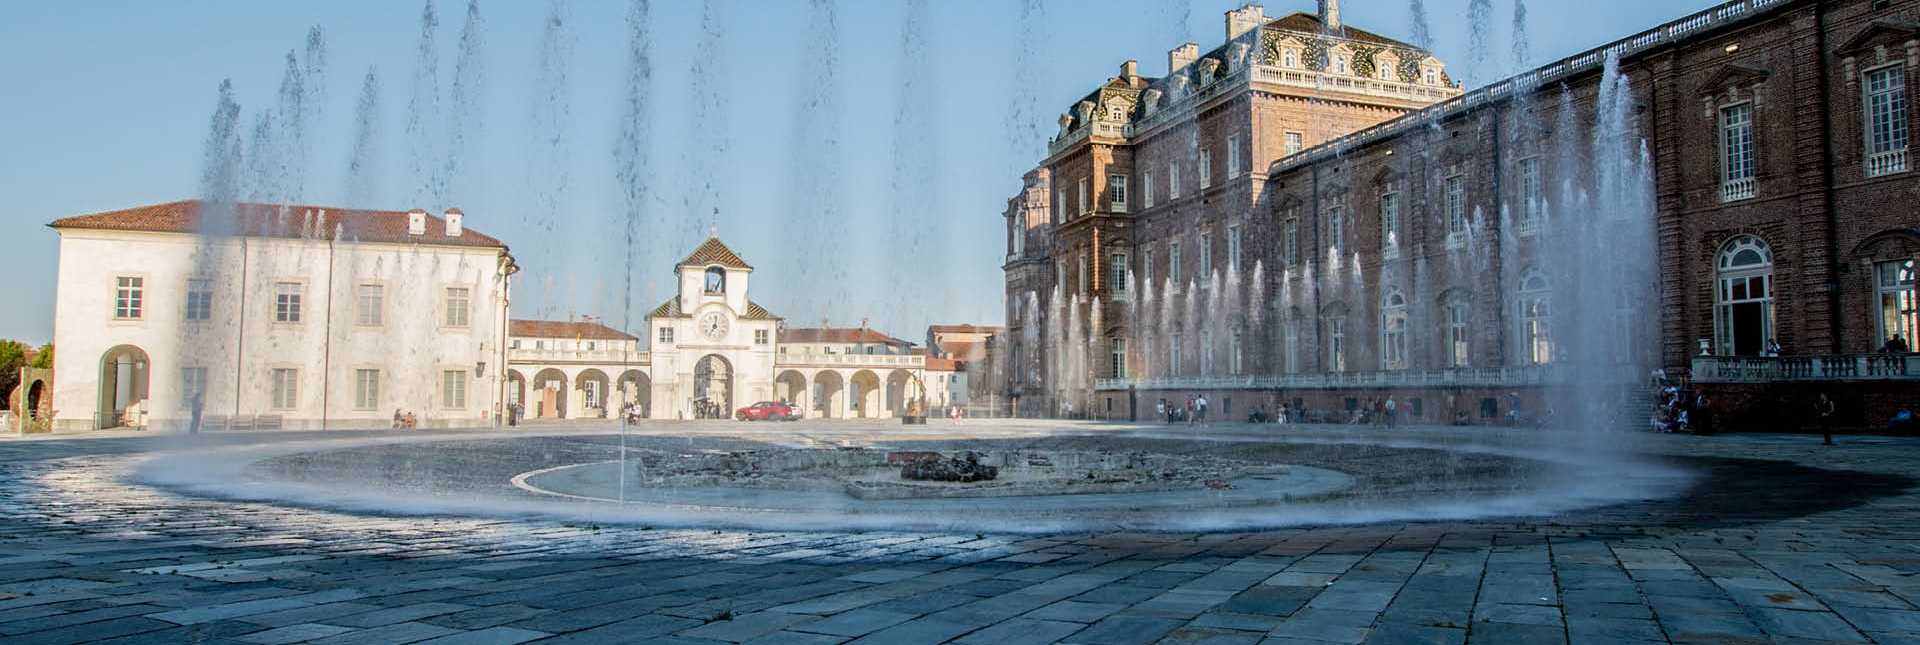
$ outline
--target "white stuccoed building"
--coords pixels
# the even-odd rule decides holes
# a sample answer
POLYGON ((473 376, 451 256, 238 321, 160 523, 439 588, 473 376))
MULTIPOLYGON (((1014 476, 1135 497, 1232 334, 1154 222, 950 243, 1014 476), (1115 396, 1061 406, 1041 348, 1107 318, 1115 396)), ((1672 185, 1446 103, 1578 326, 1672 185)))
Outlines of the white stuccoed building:
POLYGON ((519 270, 503 242, 464 227, 464 215, 455 208, 436 218, 423 211, 399 212, 256 204, 213 205, 191 200, 60 219, 50 224, 61 237, 55 315, 54 428, 65 430, 129 426, 176 429, 187 426, 194 398, 202 400, 203 428, 385 427, 397 411, 413 412, 422 427, 492 425, 502 403, 510 275, 519 270))

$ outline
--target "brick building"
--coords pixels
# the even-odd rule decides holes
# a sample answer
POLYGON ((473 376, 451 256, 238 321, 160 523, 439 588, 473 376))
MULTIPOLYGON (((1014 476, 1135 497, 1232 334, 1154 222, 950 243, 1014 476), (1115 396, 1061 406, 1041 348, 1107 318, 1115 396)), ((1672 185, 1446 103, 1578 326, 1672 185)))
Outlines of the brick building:
POLYGON ((1029 414, 1075 406, 1096 416, 1127 418, 1184 393, 1208 392, 1229 417, 1283 401, 1334 418, 1371 397, 1395 396, 1422 421, 1492 421, 1521 408, 1552 409, 1555 385, 1665 369, 1719 394, 1723 410, 1758 415, 1822 389, 1838 392, 1858 422, 1878 417, 1909 396, 1907 358, 1871 354, 1894 335, 1914 338, 1915 186, 1906 153, 1909 121, 1904 88, 1920 60, 1919 1, 1748 0, 1726 4, 1464 94, 1451 86, 1440 62, 1408 46, 1339 24, 1337 2, 1323 2, 1321 12, 1269 20, 1254 6, 1227 14, 1227 44, 1199 58, 1192 44, 1173 50, 1167 78, 1140 78, 1132 63, 1061 117, 1062 131, 1008 207, 1008 333, 996 343, 1003 386, 1029 414), (1776 341, 1787 356, 1761 356, 1776 341))

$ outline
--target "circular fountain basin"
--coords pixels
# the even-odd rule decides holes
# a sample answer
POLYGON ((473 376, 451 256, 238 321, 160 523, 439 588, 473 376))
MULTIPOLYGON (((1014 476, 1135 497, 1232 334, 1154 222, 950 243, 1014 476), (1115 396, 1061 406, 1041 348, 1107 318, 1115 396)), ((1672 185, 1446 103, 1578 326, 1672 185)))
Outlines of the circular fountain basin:
POLYGON ((1680 494, 1692 475, 1655 464, 1610 462, 1581 451, 1541 450, 1536 442, 1482 441, 1404 433, 1380 436, 1299 432, 1284 436, 1168 436, 1144 431, 1066 432, 1058 428, 936 436, 857 428, 842 431, 822 423, 800 439, 790 434, 745 434, 740 430, 688 435, 589 433, 502 436, 498 434, 391 435, 178 450, 153 457, 135 472, 138 481, 189 494, 380 514, 531 517, 656 526, 723 527, 786 530, 926 530, 1029 533, 1098 530, 1239 530, 1301 525, 1550 514, 1680 494), (904 481, 887 455, 904 451, 974 456, 1000 473, 988 482, 904 481))

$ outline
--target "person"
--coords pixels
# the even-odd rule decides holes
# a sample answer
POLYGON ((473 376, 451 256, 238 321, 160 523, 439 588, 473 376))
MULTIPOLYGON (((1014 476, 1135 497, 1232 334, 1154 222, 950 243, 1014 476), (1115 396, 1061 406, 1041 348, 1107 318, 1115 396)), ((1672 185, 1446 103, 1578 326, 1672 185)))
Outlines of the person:
POLYGON ((1518 426, 1521 418, 1521 404, 1520 395, 1516 392, 1510 392, 1510 401, 1511 399, 1510 409, 1508 414, 1510 423, 1509 425, 1518 426))
POLYGON ((403 425, 404 428, 409 429, 413 429, 417 427, 417 420, 415 414, 409 410, 405 415, 403 425))
POLYGON ((392 425, 393 428, 397 429, 401 428, 405 417, 400 409, 396 409, 393 414, 392 425))
POLYGON ((1196 401, 1196 412, 1199 424, 1203 426, 1207 424, 1206 414, 1207 406, 1207 401, 1203 393, 1196 401))
POLYGON ((1165 399, 1163 398, 1156 403, 1156 417, 1159 417, 1163 419, 1166 424, 1171 424, 1171 416, 1167 414, 1167 408, 1165 399))
POLYGON ((1287 423, 1292 412, 1290 403, 1283 401, 1280 406, 1276 420, 1276 423, 1283 425, 1287 423))
POLYGON ((1197 416, 1195 400, 1195 396, 1190 394, 1187 398, 1185 408, 1185 416, 1187 425, 1191 426, 1195 424, 1197 420, 1197 416))
POLYGON ((954 424, 960 424, 961 420, 961 408, 957 405, 952 405, 950 408, 950 421, 954 424))
POLYGON ((1767 342, 1766 347, 1763 351, 1763 356, 1773 357, 1777 357, 1781 356, 1781 348, 1776 339, 1769 338, 1767 342))
POLYGON ((1393 428, 1396 424, 1397 405, 1392 396, 1390 394, 1386 399, 1384 405, 1385 423, 1388 428, 1393 428))
POLYGON ((510 427, 517 427, 521 414, 521 405, 516 402, 514 403, 509 403, 507 407, 507 425, 510 427))
POLYGON ((1836 406, 1826 393, 1822 392, 1818 396, 1815 406, 1815 412, 1823 432, 1823 445, 1833 446, 1831 426, 1836 406))
POLYGON ((1377 424, 1385 423, 1385 405, 1383 400, 1379 397, 1370 397, 1370 424, 1377 424))
POLYGON ((190 419, 189 434, 196 434, 200 429, 204 405, 204 398, 202 393, 195 393, 190 400, 190 419))
POLYGON ((1909 351, 1906 342, 1900 334, 1896 333, 1890 338, 1886 342, 1881 349, 1882 352, 1889 353, 1905 353, 1909 351))

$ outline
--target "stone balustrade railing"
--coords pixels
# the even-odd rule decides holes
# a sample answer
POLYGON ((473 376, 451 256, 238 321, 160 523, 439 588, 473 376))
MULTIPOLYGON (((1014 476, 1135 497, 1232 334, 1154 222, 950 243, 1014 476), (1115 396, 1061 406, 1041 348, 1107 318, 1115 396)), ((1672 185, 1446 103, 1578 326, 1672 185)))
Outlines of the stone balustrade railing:
POLYGON ((644 365, 650 363, 650 353, 646 351, 623 350, 602 348, 590 349, 574 349, 532 348, 524 347, 507 349, 507 357, 510 365, 523 364, 582 363, 622 365, 644 365))
POLYGON ((1691 361, 1691 378, 1694 383, 1759 383, 1784 382, 1920 380, 1920 354, 1904 353, 1877 353, 1840 355, 1767 357, 1735 356, 1696 356, 1691 361))
POLYGON ((920 369, 925 368, 925 357, 916 355, 884 354, 835 354, 813 353, 783 353, 776 355, 775 364, 776 369, 794 367, 826 367, 869 366, 920 369))

